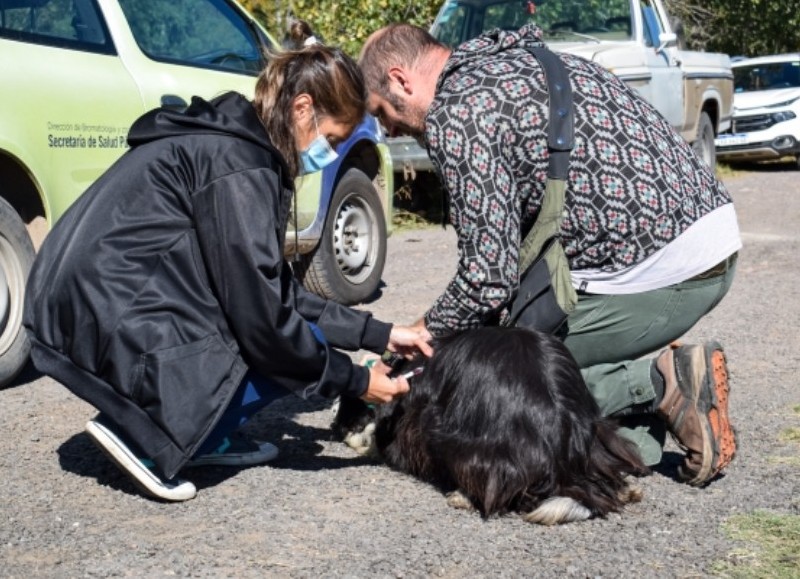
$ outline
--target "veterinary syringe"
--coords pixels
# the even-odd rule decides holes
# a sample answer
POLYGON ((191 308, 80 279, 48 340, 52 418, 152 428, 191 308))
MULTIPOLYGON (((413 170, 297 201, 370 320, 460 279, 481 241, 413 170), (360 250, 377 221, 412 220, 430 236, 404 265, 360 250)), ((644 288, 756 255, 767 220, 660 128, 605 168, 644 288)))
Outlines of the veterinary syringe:
POLYGON ((420 366, 411 371, 401 375, 403 376, 402 377, 408 380, 415 376, 420 375, 423 371, 423 366, 420 366))

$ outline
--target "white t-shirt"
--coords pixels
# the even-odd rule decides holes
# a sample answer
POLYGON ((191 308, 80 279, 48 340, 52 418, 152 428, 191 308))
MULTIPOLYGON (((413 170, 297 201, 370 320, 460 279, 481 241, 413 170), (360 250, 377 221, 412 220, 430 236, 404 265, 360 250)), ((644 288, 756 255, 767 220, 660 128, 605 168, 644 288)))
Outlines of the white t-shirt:
POLYGON ((605 272, 598 269, 571 270, 573 286, 588 293, 601 294, 632 294, 658 289, 688 280, 716 265, 740 249, 742 244, 735 211, 733 204, 729 203, 709 213, 690 226, 672 242, 640 263, 616 272, 605 272))

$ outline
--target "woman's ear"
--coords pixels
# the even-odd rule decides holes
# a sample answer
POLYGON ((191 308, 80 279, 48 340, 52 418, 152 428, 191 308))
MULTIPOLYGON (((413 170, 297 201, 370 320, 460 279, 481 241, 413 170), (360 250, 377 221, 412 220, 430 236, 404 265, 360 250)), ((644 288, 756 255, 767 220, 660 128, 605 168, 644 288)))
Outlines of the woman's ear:
POLYGON ((292 102, 292 113, 294 124, 298 125, 303 122, 309 122, 313 114, 313 99, 308 93, 301 93, 294 98, 292 102))
POLYGON ((301 150, 307 146, 310 141, 314 136, 314 131, 315 127, 313 119, 314 112, 313 105, 313 99, 306 93, 301 93, 294 98, 292 102, 292 118, 293 130, 295 138, 295 145, 297 150, 301 150))

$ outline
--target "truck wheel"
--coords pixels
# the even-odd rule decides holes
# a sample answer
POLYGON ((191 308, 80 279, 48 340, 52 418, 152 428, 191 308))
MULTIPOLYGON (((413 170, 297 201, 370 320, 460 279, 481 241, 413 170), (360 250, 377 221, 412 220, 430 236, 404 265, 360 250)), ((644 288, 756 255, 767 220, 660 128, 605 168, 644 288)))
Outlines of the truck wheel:
POLYGON ((314 251, 301 257, 297 275, 307 289, 324 297, 346 305, 352 305, 363 302, 375 293, 379 285, 386 257, 386 226, 383 208, 371 180, 360 170, 351 167, 344 175, 334 191, 320 242, 314 251))
POLYGON ((692 143, 692 147, 700 158, 710 167, 714 170, 716 163, 716 152, 714 142, 714 130, 713 125, 709 116, 706 112, 702 112, 699 120, 697 136, 696 140, 692 143))
POLYGON ((25 286, 35 255, 33 245, 23 223, 15 211, 4 199, 0 198, 0 388, 7 386, 22 369, 27 362, 30 350, 30 342, 26 332, 22 326, 25 286))

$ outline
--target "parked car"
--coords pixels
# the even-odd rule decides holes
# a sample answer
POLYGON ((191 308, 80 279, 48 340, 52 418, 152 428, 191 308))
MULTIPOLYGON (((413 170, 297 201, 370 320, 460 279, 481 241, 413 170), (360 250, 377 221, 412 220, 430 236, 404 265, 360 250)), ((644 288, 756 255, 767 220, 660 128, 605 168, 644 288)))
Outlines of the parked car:
MULTIPOLYGON (((126 136, 130 124, 145 111, 160 106, 182 109, 194 95, 210 98, 231 89, 253 97, 255 78, 264 65, 265 51, 278 45, 234 0, 1 0, 0 5, 0 70, 3 86, 0 96, 0 386, 8 383, 26 363, 29 347, 21 322, 26 279, 39 243, 72 202, 127 149, 126 136)), ((287 234, 287 255, 296 256, 295 270, 306 286, 324 296, 350 305, 364 300, 376 290, 382 274, 392 207, 393 178, 388 150, 376 120, 369 116, 338 149, 339 160, 323 171, 298 179, 298 218, 287 234)))
POLYGON ((737 59, 733 64, 735 90, 733 120, 731 131, 718 136, 715 142, 718 158, 731 162, 760 161, 792 156, 800 169, 800 53, 792 53, 753 58, 737 59))
MULTIPOLYGON (((723 54, 698 52, 681 49, 669 15, 661 0, 608 0, 604 2, 589 0, 445 0, 430 30, 437 39, 453 47, 492 29, 515 30, 532 21, 543 30, 544 40, 552 50, 576 54, 606 67, 634 88, 662 114, 710 166, 715 166, 714 136, 729 129, 732 110, 733 86, 730 58, 723 54)), ((413 172, 432 168, 422 160, 415 142, 408 137, 389 140, 396 171, 413 172)))

